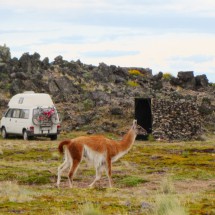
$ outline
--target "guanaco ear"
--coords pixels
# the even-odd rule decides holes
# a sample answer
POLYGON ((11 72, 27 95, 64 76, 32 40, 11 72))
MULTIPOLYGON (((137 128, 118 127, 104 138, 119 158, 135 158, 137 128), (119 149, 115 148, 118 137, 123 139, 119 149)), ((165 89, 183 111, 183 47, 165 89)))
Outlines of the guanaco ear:
POLYGON ((133 120, 133 128, 136 128, 137 124, 137 120, 133 120))

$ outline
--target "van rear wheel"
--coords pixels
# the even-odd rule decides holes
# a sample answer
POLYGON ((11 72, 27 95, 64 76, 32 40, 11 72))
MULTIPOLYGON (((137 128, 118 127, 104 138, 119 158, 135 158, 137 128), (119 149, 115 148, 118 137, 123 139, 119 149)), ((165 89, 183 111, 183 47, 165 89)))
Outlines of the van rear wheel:
POLYGON ((53 140, 57 140, 57 135, 54 135, 50 136, 50 139, 53 140))
POLYGON ((28 134, 26 130, 24 130, 23 133, 23 139, 25 140, 29 140, 29 138, 28 134))
POLYGON ((7 133, 5 128, 2 128, 1 133, 1 134, 4 140, 5 139, 7 138, 7 133))

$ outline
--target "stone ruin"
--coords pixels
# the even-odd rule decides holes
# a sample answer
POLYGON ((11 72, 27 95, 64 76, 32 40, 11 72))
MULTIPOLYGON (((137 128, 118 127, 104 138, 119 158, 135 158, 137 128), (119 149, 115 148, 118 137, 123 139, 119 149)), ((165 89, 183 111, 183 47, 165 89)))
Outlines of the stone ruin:
POLYGON ((155 139, 178 140, 186 140, 197 139, 202 135, 201 117, 196 104, 188 101, 182 100, 175 100, 177 101, 172 100, 152 99, 152 104, 151 108, 153 121, 152 126, 152 134, 155 139))

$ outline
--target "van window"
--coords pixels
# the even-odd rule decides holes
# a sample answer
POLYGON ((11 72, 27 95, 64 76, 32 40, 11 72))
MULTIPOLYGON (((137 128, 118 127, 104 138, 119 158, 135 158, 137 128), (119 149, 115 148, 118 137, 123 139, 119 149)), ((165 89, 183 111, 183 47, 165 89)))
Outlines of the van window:
POLYGON ((18 104, 22 104, 24 100, 24 97, 20 97, 18 103, 18 104))
POLYGON ((27 119, 29 118, 29 109, 22 109, 21 111, 20 118, 27 119))
POLYGON ((5 115, 5 117, 10 118, 12 117, 12 113, 13 109, 9 109, 5 115))
POLYGON ((19 118, 20 116, 20 114, 21 110, 19 109, 14 109, 13 111, 12 118, 19 118))

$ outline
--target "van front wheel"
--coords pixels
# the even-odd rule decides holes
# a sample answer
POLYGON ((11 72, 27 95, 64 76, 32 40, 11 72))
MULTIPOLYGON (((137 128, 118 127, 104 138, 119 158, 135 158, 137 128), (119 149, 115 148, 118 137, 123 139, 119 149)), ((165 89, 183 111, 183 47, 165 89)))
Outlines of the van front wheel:
POLYGON ((7 138, 7 133, 5 128, 2 128, 1 133, 1 134, 4 140, 5 139, 7 138))
POLYGON ((26 130, 24 130, 23 133, 23 139, 25 140, 29 140, 29 138, 28 134, 26 130))

